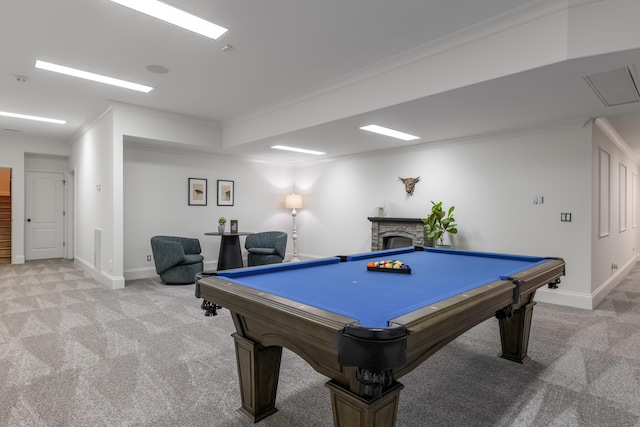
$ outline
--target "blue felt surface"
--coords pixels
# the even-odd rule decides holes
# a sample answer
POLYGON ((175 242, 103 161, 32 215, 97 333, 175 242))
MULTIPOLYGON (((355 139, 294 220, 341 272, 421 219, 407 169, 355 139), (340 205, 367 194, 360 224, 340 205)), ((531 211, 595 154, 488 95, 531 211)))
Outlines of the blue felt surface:
POLYGON ((248 269, 218 273, 234 282, 296 301, 357 319, 365 327, 386 327, 391 319, 491 282, 507 277, 546 261, 542 258, 457 251, 428 250, 395 253, 383 252, 371 252, 367 258, 360 254, 350 261, 337 263, 335 258, 302 263, 279 264, 280 268, 267 268, 260 271, 248 269), (377 261, 387 259, 397 259, 411 266, 412 274, 400 274, 366 271, 368 261, 377 261))

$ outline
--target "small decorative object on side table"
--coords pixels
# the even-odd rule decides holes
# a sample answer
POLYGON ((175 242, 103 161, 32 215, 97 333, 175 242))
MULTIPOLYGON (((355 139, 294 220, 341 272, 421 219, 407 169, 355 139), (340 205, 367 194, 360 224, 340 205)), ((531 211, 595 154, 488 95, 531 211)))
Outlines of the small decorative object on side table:
POLYGON ((226 221, 227 221, 225 217, 220 217, 218 221, 218 232, 219 234, 223 234, 225 230, 226 221))
POLYGON ((230 232, 233 233, 238 233, 238 220, 230 220, 230 232))

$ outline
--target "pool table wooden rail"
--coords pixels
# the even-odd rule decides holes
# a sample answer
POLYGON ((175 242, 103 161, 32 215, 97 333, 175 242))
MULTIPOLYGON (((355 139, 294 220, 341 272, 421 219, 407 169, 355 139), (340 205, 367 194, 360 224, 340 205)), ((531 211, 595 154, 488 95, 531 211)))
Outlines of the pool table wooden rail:
POLYGON ((497 281, 491 283, 401 316, 392 320, 392 324, 399 324, 404 325, 407 331, 407 342, 406 346, 407 362, 404 366, 394 370, 394 378, 398 379, 410 372, 432 355, 460 335, 477 325, 494 316, 497 311, 512 303, 513 299, 513 283, 506 281, 497 281))
POLYGON ((349 387, 351 372, 345 373, 345 369, 338 363, 338 351, 333 344, 335 337, 343 330, 345 325, 356 322, 355 319, 263 292, 228 281, 221 277, 210 276, 201 280, 200 290, 202 298, 214 301, 230 311, 238 334, 264 346, 278 346, 287 348, 300 356, 318 372, 336 380, 342 385, 349 387))

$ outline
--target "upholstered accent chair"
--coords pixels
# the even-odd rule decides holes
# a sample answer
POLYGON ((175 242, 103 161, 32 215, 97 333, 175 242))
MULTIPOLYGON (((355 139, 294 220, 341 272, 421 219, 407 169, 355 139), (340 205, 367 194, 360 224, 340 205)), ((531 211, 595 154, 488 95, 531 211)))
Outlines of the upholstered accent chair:
POLYGON ((151 239, 151 244, 156 270, 163 282, 170 285, 189 284, 194 283, 196 274, 203 271, 203 257, 201 254, 201 247, 198 239, 172 236, 153 236, 151 239))
POLYGON ((280 263, 283 261, 286 253, 287 237, 287 233, 279 231, 267 231, 248 235, 245 240, 245 248, 248 252, 247 261, 247 266, 253 266, 280 263))

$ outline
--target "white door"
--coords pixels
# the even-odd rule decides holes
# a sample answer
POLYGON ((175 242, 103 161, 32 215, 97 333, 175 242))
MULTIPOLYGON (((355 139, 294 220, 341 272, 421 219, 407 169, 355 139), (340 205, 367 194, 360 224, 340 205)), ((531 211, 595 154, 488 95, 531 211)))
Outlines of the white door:
POLYGON ((25 256, 27 260, 55 258, 62 258, 64 254, 63 228, 64 208, 63 190, 64 186, 64 175, 60 173, 36 172, 26 172, 26 189, 25 193, 26 199, 25 207, 26 221, 26 240, 25 244, 26 252, 25 256))

